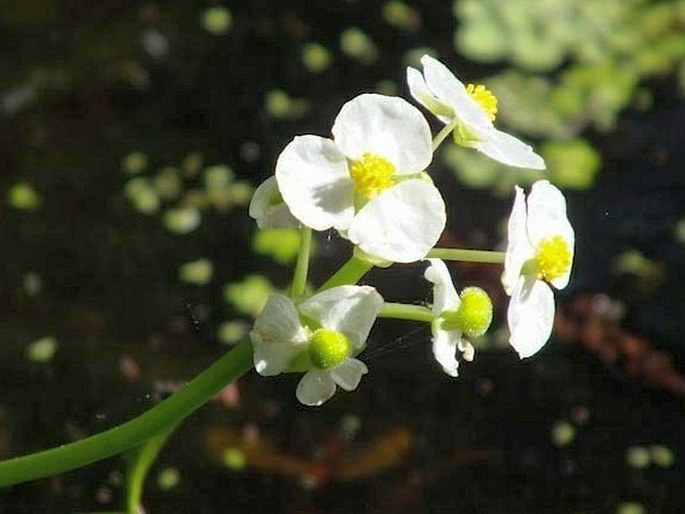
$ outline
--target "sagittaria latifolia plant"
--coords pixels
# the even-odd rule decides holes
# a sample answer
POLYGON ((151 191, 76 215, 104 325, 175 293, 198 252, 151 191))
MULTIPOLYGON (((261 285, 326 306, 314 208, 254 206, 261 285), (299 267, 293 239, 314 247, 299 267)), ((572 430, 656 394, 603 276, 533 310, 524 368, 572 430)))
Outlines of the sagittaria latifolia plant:
POLYGON ((508 226, 507 252, 435 247, 446 223, 445 202, 427 171, 436 148, 450 136, 455 144, 474 149, 509 166, 544 169, 544 160, 528 145, 492 125, 498 110, 497 99, 481 85, 464 85, 438 59, 422 57, 423 71, 407 68, 408 84, 412 97, 445 126, 434 137, 422 112, 403 98, 363 93, 343 105, 332 126, 332 139, 316 135, 298 135, 284 148, 276 163, 275 174, 256 189, 248 211, 260 228, 299 228, 302 237, 289 295, 273 294, 256 320, 248 337, 176 393, 133 420, 106 431, 66 445, 0 463, 0 484, 4 486, 66 471, 136 448, 128 479, 128 511, 137 513, 145 474, 167 436, 183 418, 208 401, 218 391, 253 368, 264 377, 290 372, 303 374, 294 394, 301 403, 317 407, 332 397, 338 387, 350 392, 358 387, 368 368, 359 357, 378 316, 431 324, 432 349, 438 365, 448 376, 457 377, 460 362, 473 360, 476 352, 468 339, 486 333, 492 319, 492 302, 483 289, 472 286, 457 292, 444 259, 505 265, 501 283, 511 299, 508 311, 511 344, 523 359, 536 353, 550 337, 554 314, 553 287, 561 289, 568 283, 574 253, 574 232, 566 216, 566 201, 558 189, 545 180, 534 183, 527 198, 518 186, 508 226), (372 286, 357 284, 372 267, 412 262, 426 260, 425 278, 433 287, 433 298, 430 305, 392 303, 372 286), (354 247, 353 257, 311 294, 306 293, 312 231, 335 230, 354 247))

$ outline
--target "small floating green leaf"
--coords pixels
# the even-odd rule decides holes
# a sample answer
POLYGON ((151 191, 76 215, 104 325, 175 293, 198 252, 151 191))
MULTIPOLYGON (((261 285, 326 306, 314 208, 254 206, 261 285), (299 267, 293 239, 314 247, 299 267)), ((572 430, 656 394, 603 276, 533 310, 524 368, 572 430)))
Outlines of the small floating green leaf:
POLYGON ((222 456, 222 460, 225 466, 229 469, 233 471, 241 471, 245 469, 247 465, 247 460, 243 452, 238 448, 229 448, 224 451, 222 456))
POLYGON ((219 325, 217 332, 217 337, 223 344, 232 345, 237 343, 244 338, 250 329, 249 325, 243 321, 227 321, 219 325))
POLYGON ((635 502, 624 502, 619 504, 616 512, 618 514, 645 514, 647 512, 642 504, 635 502))
POLYGON ((314 42, 311 42, 304 45, 302 49, 301 59, 305 67, 312 73, 320 73, 329 68, 332 61, 332 56, 330 50, 322 44, 314 42))
POLYGON ((125 194, 135 209, 141 213, 149 215, 158 212, 160 205, 160 201, 157 193, 150 183, 149 179, 142 177, 137 177, 126 183, 125 190, 125 194))
POLYGON ((255 234, 252 241, 252 247, 256 254, 269 256, 277 262, 281 264, 288 264, 295 261, 299 252, 300 238, 300 230, 293 228, 291 229, 268 229, 258 230, 255 234))
POLYGON ((19 182, 10 187, 7 193, 7 201, 9 206, 17 210, 32 211, 37 211, 42 207, 43 201, 42 197, 33 187, 29 182, 19 182))
POLYGON ((170 490, 174 488, 179 484, 181 476, 179 470, 174 467, 164 467, 159 473, 157 480, 158 487, 162 490, 170 490))
POLYGON ((673 466, 675 462, 675 456, 672 450, 666 446, 662 445, 653 445, 648 448, 650 453, 652 462, 658 467, 663 468, 669 468, 673 466))
POLYGON ((406 3, 400 0, 389 0, 385 2, 382 11, 383 19, 389 24, 401 29, 411 31, 416 30, 420 25, 421 20, 418 12, 406 3))
POLYGON ((224 287, 224 300, 235 308, 238 312, 255 317, 261 312, 269 296, 277 291, 276 289, 265 276, 254 274, 246 277, 241 281, 228 284, 224 287))
POLYGON ((224 6, 216 6, 205 9, 202 13, 200 20, 202 27, 211 34, 219 36, 227 34, 233 26, 234 22, 231 10, 224 6))
POLYGON ((209 166, 204 169, 204 180, 205 188, 208 190, 227 187, 235 178, 235 173, 229 166, 223 165, 212 165, 214 166, 209 166))
POLYGON ((172 209, 165 211, 163 220, 165 227, 170 231, 179 234, 187 234, 195 230, 200 226, 201 220, 201 214, 198 209, 191 207, 186 207, 184 208, 172 209))
POLYGON ((179 170, 173 167, 165 167, 160 170, 153 179, 153 185, 159 197, 164 200, 173 200, 178 197, 182 189, 182 184, 179 170))
POLYGON ((651 458, 649 451, 645 448, 641 446, 631 446, 626 451, 626 460, 629 466, 635 469, 643 469, 649 466, 651 458))
POLYGON ((545 143, 541 149, 541 153, 546 162, 547 168, 552 182, 563 189, 569 189, 582 190, 590 188, 593 184, 601 165, 601 156, 585 139, 575 139, 570 141, 545 143))
POLYGON ((447 145, 442 153, 442 157, 445 165, 453 171, 460 182, 467 187, 478 189, 493 187, 502 175, 502 166, 495 161, 484 157, 472 150, 466 149, 453 144, 447 145))
POLYGON ((52 360, 57 350, 58 346, 57 340, 53 337, 44 337, 30 343, 29 344, 26 351, 28 359, 37 363, 47 363, 52 360))
POLYGON ((147 155, 140 151, 136 151, 130 153, 123 157, 121 167, 123 172, 129 175, 141 174, 147 168, 148 162, 147 155))
POLYGON ((577 432, 576 428, 570 422, 563 420, 559 420, 553 424, 551 435, 553 444, 558 447, 565 447, 572 443, 576 436, 577 432))
POLYGON ((179 280, 185 283, 200 286, 208 284, 211 280, 213 275, 213 266, 212 262, 205 258, 201 258, 194 261, 188 262, 180 266, 178 272, 179 280))
POLYGON ((341 49, 347 56, 364 64, 371 64, 377 60, 378 56, 378 50, 369 36, 358 27, 349 27, 342 32, 340 36, 340 45, 341 49))

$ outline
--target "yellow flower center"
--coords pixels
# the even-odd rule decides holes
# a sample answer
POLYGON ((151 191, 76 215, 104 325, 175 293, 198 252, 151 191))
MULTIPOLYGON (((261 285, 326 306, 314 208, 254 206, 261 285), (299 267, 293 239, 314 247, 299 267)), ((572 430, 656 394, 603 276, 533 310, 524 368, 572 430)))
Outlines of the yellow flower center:
POLYGON ((356 193, 366 199, 370 199, 381 191, 393 185, 393 180, 395 172, 395 167, 391 162, 384 158, 367 152, 359 159, 352 162, 349 168, 349 173, 355 184, 356 193))
POLYGON ((491 122, 495 120, 498 110, 497 106, 498 102, 497 99, 492 92, 487 89, 484 85, 467 84, 466 89, 467 93, 480 105, 487 114, 491 122))
POLYGON ((345 335, 339 332, 330 329, 320 328, 312 336, 309 343, 308 351, 311 362, 317 369, 329 369, 337 366, 341 364, 350 356, 352 349, 351 344, 345 335))
POLYGON ((549 282, 568 273, 572 264, 572 251, 568 244, 562 237, 557 235, 549 239, 544 239, 540 242, 535 256, 535 260, 537 267, 538 278, 549 282))

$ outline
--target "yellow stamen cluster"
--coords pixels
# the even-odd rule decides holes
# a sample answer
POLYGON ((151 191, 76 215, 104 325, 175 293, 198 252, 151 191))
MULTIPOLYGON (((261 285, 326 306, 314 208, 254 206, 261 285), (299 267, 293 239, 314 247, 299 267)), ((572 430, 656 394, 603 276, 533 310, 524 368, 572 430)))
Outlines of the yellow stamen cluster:
POLYGON ((317 369, 329 369, 337 366, 341 364, 350 356, 352 349, 350 342, 344 334, 333 330, 323 328, 317 330, 312 336, 309 343, 308 351, 311 362, 317 369))
POLYGON ((568 244, 562 237, 557 235, 551 238, 544 239, 539 243, 535 257, 537 268, 538 278, 549 282, 550 281, 565 275, 569 272, 572 264, 572 251, 568 244))
POLYGON ((391 162, 384 158, 367 152, 359 159, 354 161, 350 164, 349 171, 351 177, 355 183, 355 189, 357 194, 367 199, 371 198, 383 190, 393 185, 393 180, 396 169, 391 162))
POLYGON ((487 89, 484 85, 467 84, 466 89, 467 93, 486 111, 491 122, 495 120, 498 109, 497 105, 498 103, 497 99, 492 92, 487 89))

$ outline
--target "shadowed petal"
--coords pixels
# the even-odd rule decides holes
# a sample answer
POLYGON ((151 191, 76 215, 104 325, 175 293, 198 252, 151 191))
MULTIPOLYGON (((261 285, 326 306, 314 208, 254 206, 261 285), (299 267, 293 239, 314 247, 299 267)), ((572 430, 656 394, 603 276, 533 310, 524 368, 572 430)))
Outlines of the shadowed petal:
POLYGON ((311 370, 306 373, 299 382, 296 391, 296 397, 302 404, 310 406, 319 406, 332 397, 336 391, 336 386, 328 371, 320 370, 311 370))
POLYGON ((281 195, 293 214, 302 224, 315 230, 325 230, 331 227, 341 230, 346 230, 354 214, 354 183, 349 174, 347 160, 331 140, 313 135, 297 136, 286 147, 278 158, 275 173, 281 195))
POLYGON ((331 377, 337 385, 347 391, 352 391, 357 388, 363 375, 368 373, 368 367, 362 362, 353 358, 349 358, 339 366, 330 370, 331 377))
POLYGON ((341 332, 347 337, 356 350, 361 349, 365 343, 372 326, 384 302, 380 294, 372 287, 346 285, 332 288, 317 294, 308 299, 299 306, 300 311, 307 316, 317 321, 324 327, 341 332))
POLYGON ((512 296, 508 310, 508 323, 511 334, 510 343, 522 359, 536 354, 545 345, 551 334, 554 318, 555 309, 553 292, 545 282, 538 280, 534 277, 521 277, 512 296))

